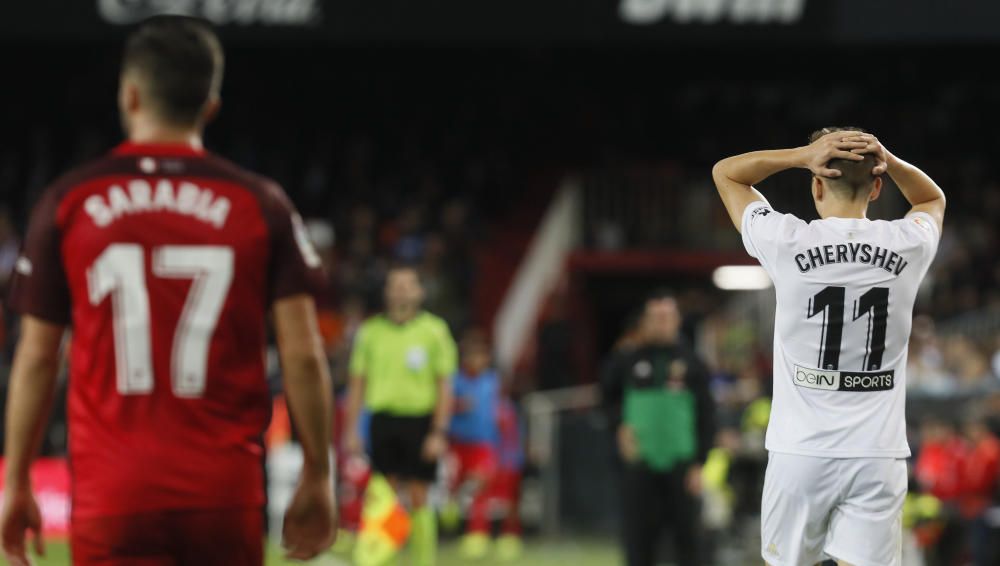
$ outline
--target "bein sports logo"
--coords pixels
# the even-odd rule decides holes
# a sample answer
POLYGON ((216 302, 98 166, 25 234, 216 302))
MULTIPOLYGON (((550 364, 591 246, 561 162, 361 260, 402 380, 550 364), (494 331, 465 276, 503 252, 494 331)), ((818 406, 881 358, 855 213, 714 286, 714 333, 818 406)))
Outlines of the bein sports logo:
POLYGON ((240 25, 256 24, 282 26, 301 26, 315 24, 321 19, 321 0, 97 0, 97 9, 102 19, 110 24, 127 25, 137 23, 152 16, 165 14, 201 17, 217 25, 235 24, 240 25))
POLYGON ((832 391, 859 392, 875 392, 892 390, 895 385, 895 371, 887 370, 880 373, 872 373, 831 370, 827 371, 795 366, 794 379, 794 385, 802 387, 832 391))
POLYGON ((795 385, 809 388, 835 391, 840 388, 840 383, 841 373, 838 371, 825 371, 803 368, 796 365, 795 370, 794 379, 795 385))
POLYGON ((627 23, 637 25, 655 24, 668 18, 677 24, 696 23, 720 23, 727 21, 737 24, 770 23, 791 24, 800 20, 807 0, 620 0, 619 9, 620 17, 627 23))

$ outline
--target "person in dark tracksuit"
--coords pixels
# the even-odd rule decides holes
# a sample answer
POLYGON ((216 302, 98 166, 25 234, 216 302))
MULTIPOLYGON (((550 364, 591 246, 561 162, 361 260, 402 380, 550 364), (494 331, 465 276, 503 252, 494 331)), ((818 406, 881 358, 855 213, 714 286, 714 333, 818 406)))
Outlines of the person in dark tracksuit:
POLYGON ((699 507, 701 468, 714 439, 714 404, 710 395, 707 368, 680 335, 681 316, 676 299, 667 292, 658 292, 649 298, 642 313, 637 343, 630 348, 617 350, 604 368, 601 385, 605 406, 617 427, 617 444, 624 463, 623 479, 624 543, 627 566, 654 566, 662 529, 669 525, 679 566, 695 566, 700 564, 698 553, 699 507))

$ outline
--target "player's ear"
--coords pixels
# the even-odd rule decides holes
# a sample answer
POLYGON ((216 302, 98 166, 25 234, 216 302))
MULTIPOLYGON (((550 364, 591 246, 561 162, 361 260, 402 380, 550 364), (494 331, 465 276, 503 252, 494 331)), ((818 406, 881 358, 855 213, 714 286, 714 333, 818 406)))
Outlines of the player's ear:
POLYGON ((873 202, 879 198, 883 184, 881 177, 876 177, 874 180, 874 184, 869 198, 869 202, 873 202))
POLYGON ((824 189, 823 185, 822 180, 819 176, 813 176, 813 180, 812 191, 814 199, 818 202, 822 202, 824 194, 824 189))
POLYGON ((139 109, 141 105, 141 99, 140 90, 137 83, 127 75, 122 77, 119 90, 119 103, 122 110, 127 113, 133 113, 139 109))
POLYGON ((217 116, 221 108, 221 97, 213 95, 205 104, 202 114, 201 123, 204 125, 211 123, 217 116))

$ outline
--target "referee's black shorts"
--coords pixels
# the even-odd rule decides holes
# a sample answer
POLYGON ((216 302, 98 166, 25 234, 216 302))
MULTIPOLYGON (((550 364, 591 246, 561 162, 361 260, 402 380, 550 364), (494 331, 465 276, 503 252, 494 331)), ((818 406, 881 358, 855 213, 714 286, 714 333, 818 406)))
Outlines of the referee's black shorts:
POLYGON ((373 469, 379 473, 405 480, 413 480, 431 483, 436 479, 437 461, 426 461, 422 455, 423 444, 431 430, 432 420, 431 415, 421 416, 398 416, 385 413, 373 413, 370 423, 371 458, 373 469))

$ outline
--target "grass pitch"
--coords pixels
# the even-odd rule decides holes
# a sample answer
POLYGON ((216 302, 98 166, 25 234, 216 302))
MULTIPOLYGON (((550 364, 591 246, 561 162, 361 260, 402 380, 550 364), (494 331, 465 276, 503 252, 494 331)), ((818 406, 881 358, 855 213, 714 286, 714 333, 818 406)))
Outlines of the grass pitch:
MULTIPOLYGON (((540 541, 528 539, 525 545, 525 552, 522 558, 513 563, 501 563, 490 559, 474 562, 470 562, 461 558, 456 544, 447 543, 442 545, 437 566, 506 566, 513 564, 520 566, 616 566, 621 564, 620 553, 611 542, 582 541, 540 541)), ((64 542, 47 541, 47 557, 34 559, 35 566, 66 566, 70 564, 68 545, 64 542)), ((351 562, 347 554, 335 554, 331 552, 308 563, 318 566, 350 566, 351 562)), ((267 566, 283 566, 304 563, 284 560, 280 549, 275 545, 269 545, 266 562, 267 566)), ((411 563, 405 557, 394 566, 407 566, 411 563)), ((1 557, 0 563, 7 564, 1 557)))

